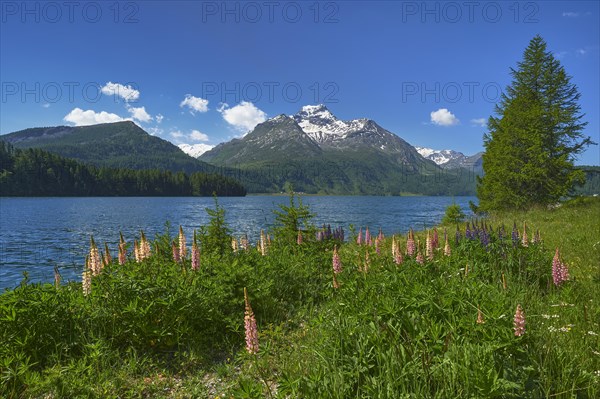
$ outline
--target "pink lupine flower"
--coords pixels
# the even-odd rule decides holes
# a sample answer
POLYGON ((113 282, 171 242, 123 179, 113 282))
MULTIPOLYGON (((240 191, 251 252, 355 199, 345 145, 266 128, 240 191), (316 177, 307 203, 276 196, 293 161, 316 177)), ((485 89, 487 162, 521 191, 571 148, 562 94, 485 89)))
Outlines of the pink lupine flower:
POLYGON ((520 304, 518 305, 517 306, 516 311, 514 317, 514 333, 516 337, 522 336, 525 332, 525 316, 520 304))
POLYGON ((333 253, 332 265, 334 273, 337 274, 341 272, 342 270, 342 266, 340 257, 336 246, 335 245, 333 253))
POLYGON ((432 247, 433 249, 437 249, 439 246, 439 237, 438 233, 437 228, 434 228, 432 240, 432 247))
POLYGON ((365 234, 365 245, 371 246, 371 237, 370 232, 368 227, 366 227, 365 234))
POLYGON ((102 257, 104 266, 108 266, 112 261, 112 257, 109 250, 108 246, 105 242, 105 252, 103 258, 102 257))
POLYGON ((424 258, 422 254, 420 249, 419 248, 417 254, 416 258, 416 262, 422 265, 424 264, 424 258))
POLYGON ((334 289, 338 289, 340 286, 338 281, 337 280, 336 273, 333 273, 333 287, 334 289))
POLYGON ((174 240, 172 243, 172 252, 173 260, 177 263, 179 263, 181 259, 180 257, 179 248, 176 244, 174 240))
POLYGON ((380 241, 383 241, 385 237, 384 238, 384 234, 381 227, 380 227, 379 231, 378 238, 380 241))
POLYGON ((553 281, 556 286, 560 286, 563 282, 569 279, 569 274, 567 266, 563 262, 560 258, 559 248, 556 248, 555 255, 552 262, 552 271, 553 281))
POLYGON ((238 242, 236 238, 234 237, 231 238, 231 243, 232 251, 234 252, 238 252, 239 248, 238 246, 238 242))
POLYGON ((91 241, 89 255, 89 263, 90 269, 93 275, 98 275, 101 271, 103 266, 99 252, 92 236, 91 241))
POLYGON ((380 255, 380 239, 378 238, 375 239, 375 244, 376 254, 379 255, 380 255))
POLYGON ((192 270, 198 270, 200 266, 200 251, 197 245, 195 239, 192 244, 191 263, 192 270))
POLYGON ((359 232, 357 238, 357 243, 358 245, 362 245, 363 240, 362 235, 362 226, 359 230, 359 232))
POLYGON ((55 288, 60 288, 61 276, 60 274, 57 266, 54 266, 54 276, 55 288))
POLYGON ((151 256, 151 248, 149 242, 146 238, 142 230, 141 235, 141 237, 139 245, 140 245, 140 252, 141 260, 143 260, 151 256))
POLYGON ((446 236, 444 248, 444 255, 446 256, 450 256, 451 254, 451 249, 449 245, 449 241, 447 236, 446 236))
POLYGON ((408 256, 412 256, 416 253, 416 249, 412 227, 409 231, 407 240, 407 244, 406 252, 408 256))
POLYGON ((395 235, 393 235, 392 240, 391 253, 392 251, 392 257, 394 257, 396 256, 397 248, 398 250, 397 244, 395 239, 395 235))
POLYGON ((427 233, 426 240, 426 256, 428 260, 433 260, 434 257, 433 252, 434 247, 433 246, 433 241, 430 235, 430 234, 429 230, 427 233))
POLYGON ((247 289, 244 287, 245 313, 244 322, 245 330, 246 350, 251 354, 257 354, 259 349, 258 333, 256 320, 248 298, 247 289))
POLYGON ((259 249, 262 256, 265 256, 267 252, 267 244, 266 237, 263 230, 261 228, 259 247, 259 249))
POLYGON ((483 315, 479 307, 478 310, 478 311, 476 323, 479 324, 484 324, 485 322, 483 315))
POLYGON ((92 272, 89 268, 89 259, 90 258, 86 259, 86 266, 82 275, 82 289, 84 296, 88 296, 91 292, 91 286, 92 272))
POLYGON ((522 246, 524 247, 528 247, 528 238, 526 230, 526 224, 524 223, 522 238, 522 246))
POLYGON ((126 261, 127 254, 126 245, 123 235, 120 232, 119 251, 118 261, 120 265, 123 265, 126 261))
POLYGON ((300 230, 298 230, 297 237, 297 245, 301 245, 303 241, 302 231, 300 230))
POLYGON ((178 247, 180 257, 182 260, 186 258, 187 255, 186 238, 183 231, 182 227, 180 224, 179 231, 178 239, 179 249, 178 247))
POLYGON ((137 263, 141 262, 141 253, 140 246, 137 240, 134 239, 134 256, 137 263))
POLYGON ((392 246, 392 254, 394 261, 397 265, 399 265, 403 263, 403 258, 402 253, 399 246, 395 240, 395 236, 393 237, 392 246))

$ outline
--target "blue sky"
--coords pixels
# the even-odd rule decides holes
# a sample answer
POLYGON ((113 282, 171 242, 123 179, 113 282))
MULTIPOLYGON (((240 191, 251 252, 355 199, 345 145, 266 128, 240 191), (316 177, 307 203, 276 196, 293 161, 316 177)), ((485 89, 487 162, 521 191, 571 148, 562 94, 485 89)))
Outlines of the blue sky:
MULTIPOLYGON (((501 1, 457 2, 385 1, 298 2, 144 1, 104 2, 26 2, 1 0, 0 65, 1 95, 0 130, 2 134, 34 126, 79 125, 133 118, 144 130, 177 144, 214 145, 240 135, 265 118, 295 113, 305 104, 324 103, 339 119, 370 118, 414 145, 456 150, 469 154, 482 150, 483 122, 492 114, 499 92, 510 83, 509 69, 516 66, 530 40, 538 33, 547 41, 549 49, 559 58, 581 93, 580 103, 588 123, 585 133, 600 143, 600 67, 599 62, 600 14, 598 1, 549 1, 527 2, 501 1)), ((600 165, 599 146, 591 146, 576 163, 600 165)))

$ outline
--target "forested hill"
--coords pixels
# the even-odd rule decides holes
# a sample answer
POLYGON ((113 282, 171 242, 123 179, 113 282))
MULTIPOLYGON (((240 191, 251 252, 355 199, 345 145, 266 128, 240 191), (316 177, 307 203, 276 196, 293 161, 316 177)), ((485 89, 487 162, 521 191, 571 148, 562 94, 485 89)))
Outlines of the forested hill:
POLYGON ((156 169, 150 170, 137 170, 91 166, 38 149, 16 149, 11 145, 0 140, 0 196, 210 196, 214 193, 218 196, 244 196, 247 190, 234 179, 218 175, 198 172, 188 175, 182 172, 161 171, 156 169))
POLYGON ((77 127, 65 126, 32 128, 0 136, 0 140, 7 142, 18 148, 38 148, 68 158, 101 167, 136 169, 155 169, 189 173, 198 172, 215 173, 215 168, 186 154, 179 148, 170 142, 149 134, 131 121, 119 122, 77 127))

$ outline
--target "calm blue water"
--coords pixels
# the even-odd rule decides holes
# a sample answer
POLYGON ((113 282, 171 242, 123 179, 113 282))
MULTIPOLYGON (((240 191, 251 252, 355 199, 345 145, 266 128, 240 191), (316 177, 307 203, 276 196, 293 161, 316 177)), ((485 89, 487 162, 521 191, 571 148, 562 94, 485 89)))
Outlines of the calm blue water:
MULTIPOLYGON (((172 237, 180 224, 189 237, 194 229, 209 223, 205 208, 215 206, 212 198, 113 198, 0 198, 0 289, 15 287, 23 279, 23 272, 27 271, 32 282, 53 281, 53 267, 58 266, 64 280, 79 280, 91 234, 99 245, 107 242, 112 254, 116 255, 120 230, 129 243, 138 237, 141 228, 149 238, 166 231, 165 222, 170 221, 172 237)), ((421 229, 439 223, 447 206, 455 200, 467 214, 469 200, 477 201, 475 197, 392 197, 327 196, 323 197, 306 197, 302 200, 316 215, 315 224, 330 223, 332 227, 343 226, 347 233, 351 224, 357 227, 368 226, 375 233, 381 227, 386 235, 394 233, 405 233, 410 227, 421 229)), ((277 204, 289 204, 288 196, 250 196, 241 198, 221 198, 218 203, 226 209, 226 221, 237 236, 246 232, 253 243, 262 229, 269 229, 274 223, 273 209, 278 209, 277 204)))

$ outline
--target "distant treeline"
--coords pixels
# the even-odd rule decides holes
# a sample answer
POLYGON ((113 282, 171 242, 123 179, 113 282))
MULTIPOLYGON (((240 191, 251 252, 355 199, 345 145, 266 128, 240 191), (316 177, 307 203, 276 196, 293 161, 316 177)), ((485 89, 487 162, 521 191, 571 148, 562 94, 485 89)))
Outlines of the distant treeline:
POLYGON ((119 168, 108 168, 91 166, 37 149, 18 149, 0 140, 0 196, 210 196, 214 193, 218 196, 246 196, 246 189, 234 179, 214 174, 199 173, 186 174, 182 172, 174 173, 169 171, 153 170, 135 170, 119 168))

